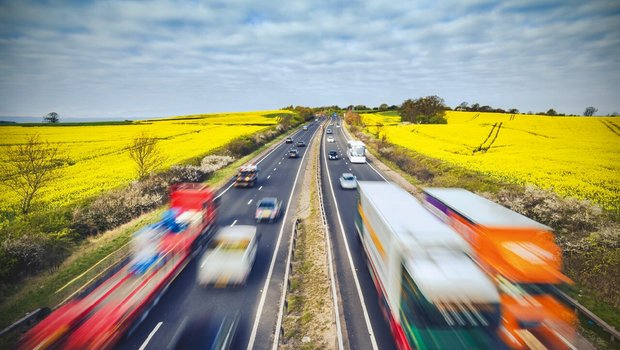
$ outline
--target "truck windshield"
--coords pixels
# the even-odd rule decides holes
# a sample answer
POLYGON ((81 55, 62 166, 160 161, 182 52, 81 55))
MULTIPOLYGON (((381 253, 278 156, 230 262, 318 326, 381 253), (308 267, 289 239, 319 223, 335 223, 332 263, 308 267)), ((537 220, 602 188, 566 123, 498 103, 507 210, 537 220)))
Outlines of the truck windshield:
POLYGON ((242 171, 244 172, 240 172, 240 176, 244 177, 251 176, 255 173, 252 171, 242 171))
POLYGON ((351 149, 351 155, 354 156, 364 156, 365 154, 365 147, 363 146, 352 146, 351 149))

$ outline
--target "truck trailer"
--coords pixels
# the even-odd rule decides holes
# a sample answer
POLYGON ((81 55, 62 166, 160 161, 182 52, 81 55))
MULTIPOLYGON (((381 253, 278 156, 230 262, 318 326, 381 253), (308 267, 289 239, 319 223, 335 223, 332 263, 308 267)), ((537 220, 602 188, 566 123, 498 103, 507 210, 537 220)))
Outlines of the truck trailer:
POLYGON ((572 281, 561 272, 561 250, 555 243, 552 229, 500 205, 466 190, 457 188, 429 188, 424 191, 427 207, 441 219, 462 235, 473 247, 476 261, 497 284, 501 294, 502 315, 503 323, 500 334, 503 340, 510 348, 519 349, 535 348, 564 349, 574 349, 576 318, 575 314, 554 296, 555 286, 572 281))
POLYGON ((500 298, 497 289, 491 280, 468 255, 472 253, 469 244, 453 230, 433 215, 413 196, 392 183, 359 181, 355 227, 366 257, 368 268, 379 296, 379 303, 386 318, 398 349, 499 349, 503 346, 497 335, 497 328, 500 323, 500 298))
POLYGON ((73 299, 61 306, 26 333, 18 345, 20 349, 108 349, 113 347, 123 334, 139 323, 150 307, 156 303, 166 289, 182 271, 198 248, 213 231, 217 213, 217 202, 212 191, 202 184, 179 184, 171 187, 170 200, 170 208, 158 223, 143 228, 134 234, 131 243, 133 250, 131 259, 114 274, 103 281, 89 293, 73 299))

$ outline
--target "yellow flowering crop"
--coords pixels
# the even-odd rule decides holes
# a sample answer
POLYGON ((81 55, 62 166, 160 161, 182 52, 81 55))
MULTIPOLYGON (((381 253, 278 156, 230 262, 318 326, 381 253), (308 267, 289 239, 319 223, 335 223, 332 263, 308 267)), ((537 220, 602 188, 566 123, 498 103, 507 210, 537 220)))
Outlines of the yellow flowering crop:
POLYGON ((478 171, 494 177, 521 184, 530 183, 542 188, 553 190, 561 196, 588 199, 608 209, 620 211, 620 118, 608 117, 555 117, 531 115, 447 111, 448 125, 434 125, 394 124, 391 116, 381 120, 381 115, 373 114, 362 115, 363 121, 368 125, 367 129, 374 134, 377 130, 374 124, 381 121, 384 125, 379 132, 391 142, 408 148, 425 155, 478 171))
MULTIPOLYGON (((5 152, 8 145, 21 143, 30 135, 38 133, 43 140, 60 144, 65 165, 58 170, 56 178, 51 185, 41 191, 41 200, 53 206, 61 206, 71 204, 129 182, 136 178, 134 164, 128 155, 127 147, 134 138, 144 131, 160 139, 159 146, 166 160, 164 168, 204 154, 238 137, 255 133, 277 123, 275 115, 290 111, 263 111, 255 112, 206 115, 170 118, 157 120, 139 121, 125 125, 72 126, 0 126, 0 152, 5 152)), ((0 186, 0 210, 8 210, 18 202, 18 198, 4 186, 0 186)))

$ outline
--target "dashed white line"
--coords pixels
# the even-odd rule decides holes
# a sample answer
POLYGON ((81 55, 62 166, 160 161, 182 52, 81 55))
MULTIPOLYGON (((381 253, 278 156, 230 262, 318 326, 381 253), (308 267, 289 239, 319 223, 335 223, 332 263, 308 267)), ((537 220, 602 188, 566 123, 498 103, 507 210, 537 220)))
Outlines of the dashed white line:
POLYGON ((273 171, 276 171, 277 168, 274 168, 273 171))
POLYGON ((264 186, 261 186, 257 189, 260 191, 263 187, 264 186))
POLYGON ((267 179, 270 179, 271 175, 269 175, 268 174, 267 179))
POLYGON ((230 226, 232 227, 236 224, 238 220, 236 218, 230 226))
POLYGON ((148 344, 151 339, 161 326, 163 323, 164 322, 159 322, 151 332, 139 349, 140 350, 144 350, 148 344))
POLYGON ((278 162, 278 165, 282 164, 281 163, 281 162, 282 161, 278 162))
POLYGON ((248 205, 250 205, 252 203, 253 199, 250 199, 247 204, 248 205))
POLYGON ((167 349, 172 349, 177 341, 180 334, 184 327, 184 326, 188 319, 188 316, 185 316, 177 329, 174 334, 169 343, 167 347, 167 349))

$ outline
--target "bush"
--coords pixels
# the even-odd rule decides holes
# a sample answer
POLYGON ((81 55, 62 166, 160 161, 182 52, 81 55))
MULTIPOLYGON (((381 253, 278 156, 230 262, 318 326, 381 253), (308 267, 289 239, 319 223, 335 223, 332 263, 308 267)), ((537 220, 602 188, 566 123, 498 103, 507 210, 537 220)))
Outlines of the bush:
POLYGON ((3 284, 9 282, 15 281, 37 271, 50 266, 56 266, 66 257, 68 250, 67 241, 61 238, 60 239, 41 234, 29 234, 24 236, 10 237, 5 238, 0 245, 0 280, 3 284))

